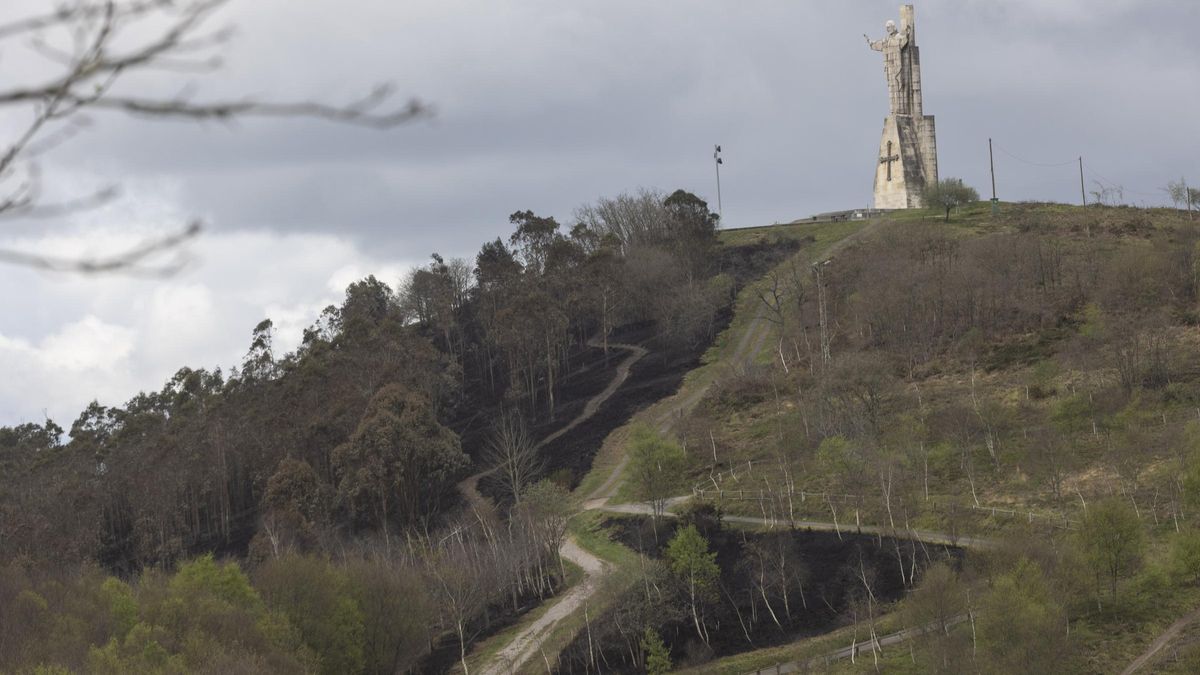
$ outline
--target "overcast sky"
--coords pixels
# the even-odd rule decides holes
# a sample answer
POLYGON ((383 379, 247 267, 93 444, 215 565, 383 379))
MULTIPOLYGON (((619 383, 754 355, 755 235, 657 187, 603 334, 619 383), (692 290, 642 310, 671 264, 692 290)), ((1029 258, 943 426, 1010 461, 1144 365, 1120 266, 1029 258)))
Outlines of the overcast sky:
MULTIPOLYGON (((347 283, 372 272, 391 284, 433 252, 471 258, 485 240, 509 234, 508 214, 527 208, 569 224, 576 206, 627 190, 685 188, 716 204, 712 146, 721 143, 724 222, 733 227, 791 221, 817 212, 868 205, 887 98, 880 55, 867 49, 862 33, 879 38, 898 1, 521 0, 235 0, 217 21, 238 28, 223 70, 204 77, 160 75, 143 86, 170 93, 194 80, 201 95, 251 95, 272 99, 350 100, 382 80, 437 107, 434 119, 383 132, 301 120, 247 121, 229 127, 97 117, 95 127, 42 161, 46 184, 63 195, 119 180, 124 196, 105 208, 55 221, 0 229, 0 246, 67 254, 105 251, 201 217, 208 226, 186 271, 168 280, 47 274, 0 266, 0 424, 42 420, 45 413, 66 427, 89 400, 119 405, 140 389, 156 389, 181 366, 229 368, 246 352, 252 326, 267 316, 276 322, 282 347, 290 348, 323 306, 338 302, 347 283)), ((1001 199, 1079 201, 1077 165, 1050 167, 1084 156, 1089 191, 1096 181, 1123 186, 1128 202, 1162 205, 1165 182, 1187 174, 1200 185, 1200 39, 1200 3, 1193 0, 927 0, 916 4, 927 113, 937 116, 940 171, 988 192, 987 138, 995 138, 998 191, 1001 199)), ((0 18, 15 18, 45 2, 6 0, 0 18)), ((16 78, 22 59, 7 51, 0 63, 0 82, 16 78)), ((11 115, 0 121, 7 142, 19 128, 11 115)))

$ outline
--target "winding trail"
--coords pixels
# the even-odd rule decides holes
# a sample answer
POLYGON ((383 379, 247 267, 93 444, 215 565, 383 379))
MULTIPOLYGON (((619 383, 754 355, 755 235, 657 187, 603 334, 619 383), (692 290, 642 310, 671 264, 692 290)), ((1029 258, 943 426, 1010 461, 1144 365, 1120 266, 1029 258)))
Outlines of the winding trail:
MULTIPOLYGON (((568 423, 542 439, 536 445, 534 450, 539 451, 545 446, 561 437, 594 416, 600 408, 623 384, 628 379, 633 365, 649 352, 644 348, 636 345, 618 343, 609 343, 608 347, 629 352, 629 355, 618 364, 616 372, 606 388, 590 399, 579 414, 568 423)), ((498 467, 493 467, 473 474, 462 481, 457 485, 459 491, 473 508, 484 507, 490 503, 478 490, 478 484, 481 479, 496 471, 498 467)), ((596 336, 587 341, 589 346, 600 349, 603 345, 596 336)))
MULTIPOLYGON (((600 578, 607 573, 607 564, 583 550, 571 539, 567 539, 560 550, 561 555, 584 568, 585 579, 552 605, 543 616, 522 630, 481 669, 482 675, 501 675, 518 672, 538 651, 542 640, 561 621, 584 606, 597 589, 600 578)), ((631 352, 620 365, 612 382, 586 405, 582 413, 567 425, 544 439, 538 444, 539 448, 566 433, 594 415, 602 404, 616 392, 628 377, 631 367, 648 352, 639 346, 615 343, 608 346, 631 352)), ((740 365, 753 359, 762 349, 770 333, 770 325, 765 316, 765 307, 757 302, 754 315, 743 330, 732 355, 725 360, 728 365, 740 365)), ((608 502, 616 493, 629 460, 628 453, 623 455, 609 476, 584 502, 583 509, 638 513, 643 511, 625 509, 650 509, 645 504, 607 506, 608 502)), ((711 381, 686 394, 678 392, 669 399, 680 398, 654 419, 654 424, 660 433, 666 433, 701 401, 712 385, 711 381)), ((827 261, 846 247, 877 229, 883 220, 876 219, 831 245, 814 263, 827 261)), ((484 504, 487 500, 477 491, 478 480, 496 469, 491 469, 473 475, 459 484, 459 488, 471 504, 484 504)), ((729 516, 731 522, 758 523, 757 519, 729 516)), ((833 524, 809 523, 811 529, 834 528, 833 524)), ((685 496, 671 499, 669 505, 680 503, 691 497, 685 496)), ((593 337, 589 345, 599 346, 593 337)))
POLYGON ((1122 675, 1130 675, 1149 663, 1154 656, 1160 651, 1186 627, 1200 619, 1200 609, 1197 609, 1176 621, 1151 644, 1146 651, 1134 660, 1126 669, 1122 671, 1122 675))
MULTIPOLYGON (((583 549, 570 537, 562 543, 558 554, 582 568, 585 578, 560 598, 538 619, 521 630, 510 642, 482 666, 482 675, 500 675, 516 671, 536 654, 545 635, 562 620, 581 608, 589 597, 596 591, 600 578, 607 573, 607 564, 583 549)), ((605 402, 614 395, 629 377, 633 365, 649 352, 638 345, 610 343, 608 347, 629 352, 619 364, 613 378, 605 388, 586 403, 583 410, 567 424, 540 440, 535 447, 536 451, 561 437, 594 416, 605 402)), ((486 506, 489 502, 478 490, 478 481, 497 469, 493 468, 474 474, 458 484, 458 488, 473 507, 486 506)), ((598 339, 594 337, 587 343, 594 347, 600 347, 598 339)))
POLYGON ((521 666, 538 654, 542 640, 555 625, 579 609, 596 590, 600 578, 607 573, 607 564, 578 546, 574 539, 567 539, 559 551, 561 555, 582 568, 586 574, 584 580, 572 588, 535 621, 520 632, 481 669, 481 675, 504 675, 518 671, 521 666))
MULTIPOLYGON (((608 347, 629 352, 628 356, 618 365, 616 373, 606 388, 591 399, 586 403, 582 412, 566 425, 541 440, 535 447, 540 450, 544 446, 558 439, 595 415, 599 409, 624 383, 628 379, 633 365, 648 354, 648 350, 638 345, 619 343, 609 343, 608 347)), ((588 344, 593 347, 600 348, 597 337, 593 337, 588 344)))
MULTIPOLYGON (((734 364, 739 364, 760 351, 769 332, 765 319, 765 311, 763 306, 759 305, 754 316, 749 323, 738 342, 734 352, 729 361, 734 364)), ((659 433, 665 434, 680 420, 684 418, 703 398, 711 387, 713 382, 709 382, 684 396, 656 418, 654 424, 659 433)), ((620 481, 630 460, 629 454, 623 454, 620 460, 603 484, 596 489, 583 505, 584 510, 602 509, 615 495, 620 485, 620 481)), ((672 397, 679 397, 678 393, 672 397)))

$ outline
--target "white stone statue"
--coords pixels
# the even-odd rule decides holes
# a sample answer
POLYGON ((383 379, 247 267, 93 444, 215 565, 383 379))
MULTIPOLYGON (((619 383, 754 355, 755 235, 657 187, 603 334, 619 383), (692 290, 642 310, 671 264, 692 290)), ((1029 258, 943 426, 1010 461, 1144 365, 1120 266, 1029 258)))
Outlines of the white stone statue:
POLYGON ((865 34, 863 35, 871 49, 882 52, 884 56, 884 67, 889 90, 890 112, 894 115, 911 115, 912 88, 911 67, 905 53, 911 41, 911 27, 906 26, 905 32, 899 31, 895 22, 890 20, 885 25, 887 36, 874 42, 865 34))
POLYGON ((918 208, 923 204, 924 187, 937 183, 938 174, 935 118, 924 114, 922 96, 921 57, 915 25, 915 9, 911 3, 900 6, 899 21, 886 21, 886 36, 876 41, 864 35, 870 48, 884 54, 884 65, 889 94, 890 112, 886 119, 875 165, 874 203, 876 208, 885 209, 918 208))

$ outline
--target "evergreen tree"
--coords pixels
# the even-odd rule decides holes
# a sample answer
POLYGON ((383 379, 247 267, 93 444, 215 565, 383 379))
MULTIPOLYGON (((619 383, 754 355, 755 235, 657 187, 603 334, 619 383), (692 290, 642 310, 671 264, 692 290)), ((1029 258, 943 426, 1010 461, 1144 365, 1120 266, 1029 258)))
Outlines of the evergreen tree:
POLYGON ((645 668, 648 675, 664 675, 670 671, 672 666, 669 651, 656 631, 651 627, 647 627, 640 645, 645 657, 645 668))

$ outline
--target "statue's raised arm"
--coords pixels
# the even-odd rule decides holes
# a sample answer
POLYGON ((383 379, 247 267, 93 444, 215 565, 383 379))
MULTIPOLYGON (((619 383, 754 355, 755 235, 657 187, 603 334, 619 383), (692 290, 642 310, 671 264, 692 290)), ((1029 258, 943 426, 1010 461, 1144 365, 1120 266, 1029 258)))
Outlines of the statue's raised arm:
POLYGON ((889 20, 885 25, 887 35, 880 40, 872 41, 868 36, 864 35, 871 49, 883 53, 885 73, 889 90, 889 98, 892 103, 891 110, 892 114, 908 114, 909 110, 902 102, 908 100, 907 91, 909 87, 909 79, 904 67, 903 52, 910 43, 910 27, 906 26, 905 31, 901 32, 894 21, 889 20))

